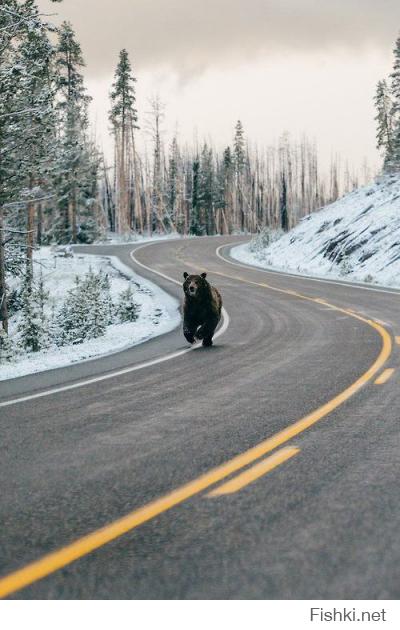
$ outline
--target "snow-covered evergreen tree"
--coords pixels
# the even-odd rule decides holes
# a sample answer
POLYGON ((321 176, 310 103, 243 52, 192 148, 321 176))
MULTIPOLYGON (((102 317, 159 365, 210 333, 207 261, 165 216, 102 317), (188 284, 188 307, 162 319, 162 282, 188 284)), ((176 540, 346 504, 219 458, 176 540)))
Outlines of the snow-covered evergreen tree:
POLYGON ((234 206, 233 210, 234 218, 234 222, 239 229, 243 230, 245 221, 244 212, 244 172, 246 160, 245 142, 243 126, 240 120, 238 120, 235 129, 233 153, 234 158, 235 176, 235 185, 234 206))
POLYGON ((113 131, 115 142, 116 164, 116 199, 117 203, 116 216, 116 230, 121 233, 128 232, 131 226, 130 199, 128 169, 130 149, 135 150, 132 144, 134 137, 134 132, 138 127, 138 117, 136 107, 135 85, 136 79, 132 73, 132 69, 127 51, 123 49, 120 53, 110 96, 111 100, 111 108, 109 116, 113 131))
POLYGON ((104 334, 107 326, 111 321, 110 304, 111 300, 110 293, 110 286, 108 278, 101 272, 96 275, 91 269, 86 276, 82 285, 82 291, 85 292, 86 302, 88 307, 87 310, 86 326, 87 330, 86 338, 94 337, 98 337, 104 334))
POLYGON ((152 232, 164 232, 174 230, 175 226, 173 224, 167 209, 163 159, 162 132, 162 126, 165 114, 165 106, 158 95, 149 100, 150 110, 148 114, 147 130, 149 133, 153 143, 153 157, 151 201, 152 208, 151 217, 152 224, 151 229, 152 232))
POLYGON ((59 144, 60 148, 57 160, 57 170, 56 177, 61 217, 58 227, 57 241, 62 242, 77 242, 80 207, 84 204, 83 191, 91 166, 91 160, 96 158, 88 148, 87 132, 88 128, 88 105, 91 99, 86 92, 82 71, 85 65, 80 45, 70 23, 64 22, 60 28, 55 60, 56 78, 58 92, 57 109, 59 116, 59 144))
POLYGON ((33 286, 29 270, 27 270, 22 290, 22 302, 21 319, 18 326, 19 340, 20 347, 24 350, 30 352, 36 352, 47 347, 49 343, 47 324, 46 318, 44 312, 44 303, 47 297, 42 284, 37 288, 33 286))
POLYGON ((196 157, 193 162, 192 167, 192 188, 190 218, 189 231, 191 235, 199 236, 203 234, 203 228, 201 224, 200 217, 200 202, 199 197, 200 175, 200 161, 198 157, 196 157))
POLYGON ((288 205, 287 177, 285 172, 283 170, 281 173, 280 205, 280 224, 283 231, 287 232, 289 228, 288 205))
POLYGON ((240 120, 238 120, 235 127, 234 146, 234 160, 236 173, 239 175, 242 171, 244 167, 246 157, 245 146, 244 131, 243 126, 240 120))
POLYGON ((6 249, 10 234, 3 205, 18 200, 16 220, 20 228, 28 224, 26 249, 27 265, 31 265, 32 248, 34 243, 34 198, 38 195, 49 170, 49 147, 53 146, 54 133, 55 129, 52 118, 53 89, 50 68, 52 48, 48 38, 48 25, 42 21, 35 0, 8 0, 1 3, 0 10, 0 221, 1 227, 0 250, 0 287, 1 317, 4 329, 8 328, 6 271, 19 259, 15 247, 6 249), (10 264, 10 252, 16 254, 10 264))
POLYGON ((394 62, 393 71, 391 75, 391 89, 393 102, 392 106, 391 115, 393 127, 393 140, 392 144, 391 167, 399 171, 400 168, 400 35, 396 42, 394 52, 394 62))
POLYGON ((221 172, 220 194, 221 198, 221 205, 223 212, 223 222, 222 224, 224 229, 219 231, 224 231, 228 233, 232 232, 233 196, 234 170, 234 163, 231 148, 228 146, 224 151, 223 156, 221 172))
POLYGON ((177 138, 175 135, 171 144, 169 157, 168 168, 167 191, 167 209, 171 221, 176 225, 177 221, 177 211, 178 197, 180 193, 179 186, 180 158, 180 153, 177 138))
POLYGON ((384 160, 384 166, 385 170, 390 167, 393 159, 393 132, 392 111, 393 105, 388 86, 386 80, 378 81, 375 99, 375 105, 377 112, 375 119, 377 122, 377 148, 382 151, 384 160))
POLYGON ((110 292, 110 284, 108 276, 101 272, 97 274, 91 270, 82 278, 76 277, 75 285, 67 294, 66 298, 57 315, 55 328, 58 329, 56 343, 63 345, 70 343, 78 344, 90 339, 102 336, 105 332, 107 327, 114 319, 112 302, 110 292))
POLYGON ((47 26, 40 22, 33 28, 29 29, 18 48, 14 62, 14 72, 19 83, 13 99, 14 113, 11 118, 13 122, 14 146, 13 154, 15 178, 19 178, 21 182, 26 187, 28 196, 34 198, 35 188, 40 187, 43 181, 48 177, 51 167, 51 160, 54 156, 56 132, 56 122, 54 112, 55 84, 52 69, 52 63, 53 47, 49 39, 47 26))
POLYGON ((12 361, 15 357, 15 349, 13 341, 6 331, 0 328, 0 365, 12 361))
POLYGON ((116 314, 118 318, 121 323, 130 322, 136 321, 139 315, 140 309, 139 305, 135 303, 134 296, 134 291, 130 285, 127 289, 120 294, 117 306, 116 314))
POLYGON ((212 149, 205 143, 202 149, 200 167, 200 177, 198 194, 198 198, 206 234, 211 235, 215 234, 215 216, 214 212, 215 190, 215 179, 213 153, 212 149))

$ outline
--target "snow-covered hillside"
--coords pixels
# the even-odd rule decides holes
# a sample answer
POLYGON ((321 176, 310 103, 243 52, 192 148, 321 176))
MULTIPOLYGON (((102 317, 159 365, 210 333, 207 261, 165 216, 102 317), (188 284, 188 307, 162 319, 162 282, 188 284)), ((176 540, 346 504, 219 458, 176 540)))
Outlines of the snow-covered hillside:
POLYGON ((374 183, 353 192, 318 212, 306 217, 292 230, 269 243, 270 234, 256 236, 251 243, 242 245, 232 249, 231 256, 237 260, 265 268, 272 267, 276 269, 318 276, 325 276, 390 286, 400 287, 400 177, 388 176, 379 179, 374 183))

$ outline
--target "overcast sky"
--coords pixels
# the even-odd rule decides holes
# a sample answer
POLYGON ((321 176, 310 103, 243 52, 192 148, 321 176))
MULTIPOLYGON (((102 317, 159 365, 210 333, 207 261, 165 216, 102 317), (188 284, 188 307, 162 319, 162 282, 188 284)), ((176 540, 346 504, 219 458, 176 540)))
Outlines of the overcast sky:
POLYGON ((230 142, 235 120, 241 117, 249 139, 262 144, 274 141, 285 130, 296 136, 304 132, 317 140, 324 160, 333 152, 338 152, 358 166, 365 157, 376 163, 374 116, 372 101, 376 82, 390 71, 393 45, 400 29, 400 1, 395 0, 65 0, 60 4, 39 0, 40 7, 47 13, 59 13, 52 21, 70 20, 75 28, 87 62, 86 74, 89 90, 94 99, 92 114, 99 136, 107 151, 110 147, 107 121, 108 93, 119 49, 128 48, 137 79, 138 113, 143 118, 148 97, 158 92, 167 106, 166 129, 173 130, 177 124, 182 139, 191 140, 195 130, 199 138, 211 136, 219 146, 230 142))

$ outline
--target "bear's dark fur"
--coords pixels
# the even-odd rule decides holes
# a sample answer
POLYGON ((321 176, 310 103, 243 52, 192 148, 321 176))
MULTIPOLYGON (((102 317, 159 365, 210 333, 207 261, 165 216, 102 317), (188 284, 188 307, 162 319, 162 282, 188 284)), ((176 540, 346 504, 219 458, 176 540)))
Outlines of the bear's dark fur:
POLYGON ((203 346, 208 347, 213 345, 212 339, 221 316, 222 302, 221 296, 218 290, 214 287, 210 285, 206 278, 207 274, 203 273, 200 275, 190 275, 185 272, 184 274, 185 281, 183 285, 185 296, 183 309, 184 319, 183 330, 186 340, 190 343, 194 343, 196 339, 203 341, 203 346))

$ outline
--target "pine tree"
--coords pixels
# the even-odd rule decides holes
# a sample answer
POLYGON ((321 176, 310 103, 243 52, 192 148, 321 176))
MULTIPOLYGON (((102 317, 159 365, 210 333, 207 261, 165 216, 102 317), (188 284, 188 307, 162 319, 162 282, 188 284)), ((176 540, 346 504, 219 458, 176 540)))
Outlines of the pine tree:
POLYGON ((101 336, 105 333, 107 326, 112 321, 111 306, 110 308, 111 297, 109 294, 110 286, 108 278, 100 272, 97 276, 91 269, 86 275, 83 285, 83 290, 85 293, 88 309, 86 323, 86 338, 97 337, 101 336))
POLYGON ((167 207, 168 219, 172 228, 181 234, 185 233, 187 226, 187 222, 185 202, 185 177, 186 177, 184 161, 181 154, 176 134, 171 144, 167 177, 167 207))
POLYGON ((46 131, 47 115, 51 106, 52 94, 50 75, 50 64, 52 48, 47 37, 50 26, 42 20, 35 0, 7 0, 0 5, 0 184, 0 204, 10 200, 21 188, 21 180, 26 187, 26 171, 21 172, 20 164, 26 164, 28 148, 26 132, 30 133, 30 137, 36 136, 36 146, 40 153, 43 146, 42 138, 46 131))
POLYGON ((33 286, 29 270, 27 270, 23 285, 21 297, 22 303, 21 320, 18 327, 21 348, 29 352, 37 352, 47 347, 49 342, 48 338, 46 318, 44 312, 44 303, 47 297, 42 284, 38 289, 33 286))
POLYGON ((245 151, 244 131, 241 121, 238 119, 235 129, 234 146, 235 185, 234 210, 233 212, 235 228, 238 229, 243 230, 244 226, 244 201, 243 197, 244 179, 244 169, 246 156, 245 151))
POLYGON ((234 167, 231 149, 229 146, 225 150, 223 156, 223 192, 224 202, 223 206, 224 210, 224 221, 227 233, 231 233, 232 229, 233 198, 234 167))
POLYGON ((391 75, 391 89, 393 102, 391 112, 393 128, 393 132, 392 153, 390 157, 391 167, 397 170, 400 170, 400 35, 396 42, 394 52, 394 62, 393 71, 391 75))
POLYGON ((171 146, 170 151, 168 166, 167 196, 167 206, 169 217, 175 225, 177 221, 177 207, 179 190, 178 189, 178 174, 180 158, 178 144, 176 136, 174 136, 171 146))
POLYGON ((15 350, 14 346, 13 341, 6 331, 0 328, 0 365, 4 364, 8 362, 12 361, 15 356, 15 350))
POLYGON ((81 343, 85 340, 85 325, 87 312, 86 297, 81 289, 81 282, 78 276, 75 279, 75 284, 73 288, 68 291, 63 303, 57 312, 53 314, 52 323, 52 329, 55 343, 60 346, 66 345, 70 343, 74 344, 81 343))
POLYGON ((192 167, 193 174, 192 187, 192 194, 190 216, 189 232, 193 235, 199 236, 203 234, 203 230, 201 225, 200 218, 199 194, 200 164, 199 158, 198 157, 194 159, 192 167))
POLYGON ((235 130, 234 143, 234 160, 236 173, 239 175, 242 171, 244 167, 246 155, 245 154, 245 145, 243 125, 239 119, 236 124, 235 130))
MULTIPOLYGON (((42 20, 36 3, 32 0, 21 2, 9 0, 0 7, 0 201, 0 206, 17 198, 21 202, 25 201, 26 209, 27 240, 25 249, 26 253, 26 263, 32 277, 32 253, 34 242, 35 198, 41 195, 49 174, 55 135, 53 111, 54 89, 51 70, 51 59, 53 49, 48 37, 49 26, 42 20)), ((8 325, 5 274, 7 258, 4 246, 6 241, 3 230, 0 240, 0 286, 3 326, 6 330, 8 325)), ((3 207, 0 212, 3 217, 3 207)))
POLYGON ((87 96, 82 71, 85 65, 80 45, 77 41, 71 24, 64 22, 60 28, 58 45, 56 51, 56 74, 58 93, 57 109, 59 114, 59 122, 60 150, 57 162, 57 170, 60 206, 62 220, 58 240, 76 243, 78 234, 78 219, 79 205, 83 203, 82 196, 83 188, 90 170, 92 153, 89 149, 87 137, 88 121, 88 105, 91 99, 87 96))
POLYGON ((57 336, 56 341, 57 345, 79 344, 85 341, 102 336, 105 332, 108 325, 114 321, 114 306, 112 302, 110 291, 110 284, 108 276, 100 271, 97 275, 91 268, 82 278, 77 277, 73 288, 69 290, 65 299, 55 319, 55 326, 57 336))
POLYGON ((281 176, 280 201, 280 218, 281 228, 286 232, 288 231, 289 227, 288 209, 287 198, 287 186, 286 175, 284 171, 282 171, 281 176))
POLYGON ((121 323, 132 322, 136 321, 139 315, 140 310, 140 306, 134 301, 134 292, 130 284, 127 289, 120 294, 117 306, 116 313, 118 318, 121 323))
POLYGON ((14 159, 14 171, 24 182, 28 189, 28 193, 32 191, 34 186, 40 186, 42 181, 49 174, 51 151, 55 149, 56 123, 54 112, 55 84, 51 66, 52 62, 53 48, 44 25, 39 25, 38 28, 30 30, 19 47, 15 60, 16 72, 18 79, 18 89, 14 96, 14 106, 16 111, 12 118, 16 125, 18 133, 18 142, 15 146, 14 159), (26 114, 22 117, 24 110, 26 114))
POLYGON ((114 323, 115 317, 114 310, 115 312, 115 306, 112 299, 111 292, 111 284, 110 279, 108 274, 100 271, 98 275, 101 294, 101 302, 104 309, 107 326, 114 323))
POLYGON ((205 143, 202 150, 200 168, 200 178, 198 192, 198 199, 201 210, 206 233, 207 235, 211 235, 215 234, 214 196, 215 192, 214 188, 215 184, 215 179, 212 149, 205 143))
POLYGON ((148 115, 147 131, 150 133, 153 143, 153 169, 151 197, 152 211, 152 223, 151 230, 154 232, 166 232, 168 228, 175 230, 175 226, 167 210, 165 200, 166 195, 163 162, 162 125, 165 115, 165 107, 158 95, 149 100, 150 108, 148 115))
POLYGON ((112 106, 109 115, 113 130, 115 142, 116 162, 116 199, 117 203, 116 214, 116 228, 119 233, 124 233, 129 231, 131 227, 129 180, 128 168, 130 148, 134 153, 135 147, 131 145, 134 138, 134 130, 138 128, 137 124, 138 118, 136 107, 135 86, 136 79, 133 75, 127 51, 123 49, 120 54, 110 97, 112 106))
POLYGON ((386 80, 378 81, 375 99, 375 105, 377 112, 375 119, 377 122, 377 148, 382 151, 384 159, 384 170, 388 169, 393 160, 393 127, 392 114, 393 105, 388 86, 386 80))

